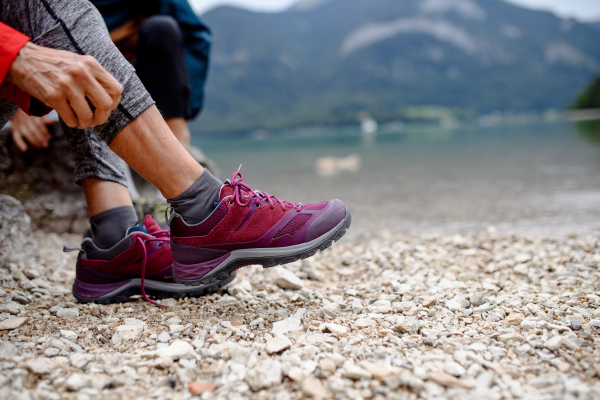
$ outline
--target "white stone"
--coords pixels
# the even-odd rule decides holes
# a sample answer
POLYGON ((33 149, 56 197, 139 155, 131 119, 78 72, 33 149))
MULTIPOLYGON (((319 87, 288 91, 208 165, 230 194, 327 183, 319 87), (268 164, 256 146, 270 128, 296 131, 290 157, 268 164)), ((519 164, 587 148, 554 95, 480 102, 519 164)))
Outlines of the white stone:
POLYGON ((143 321, 135 318, 125 318, 124 321, 124 325, 145 325, 147 324, 143 321))
POLYGON ((185 359, 195 359, 197 356, 194 349, 191 344, 185 341, 180 340, 176 340, 165 348, 160 349, 155 352, 158 357, 168 357, 174 360, 185 359))
POLYGON ((414 334, 418 331, 418 326, 416 320, 412 318, 407 318, 397 324, 395 328, 398 331, 402 333, 414 334))
POLYGON ((548 340, 544 343, 544 347, 552 351, 558 350, 561 346, 562 338, 560 335, 556 335, 548 340))
POLYGON ((75 319, 79 317, 79 309, 77 308, 59 308, 56 313, 56 317, 64 319, 71 320, 75 319))
POLYGON ((174 333, 180 333, 184 330, 185 326, 184 325, 176 324, 172 324, 168 326, 169 328, 170 333, 176 334, 174 333))
POLYGON ((364 310, 364 307, 362 303, 359 299, 354 299, 351 304, 352 309, 354 313, 359 314, 364 310))
POLYGON ((87 366, 88 363, 92 361, 95 357, 91 354, 81 353, 75 353, 69 356, 69 360, 72 366, 76 368, 83 369, 87 366))
POLYGON ((75 373, 70 376, 67 380, 65 384, 66 388, 71 391, 78 391, 85 387, 89 386, 90 380, 88 376, 79 373, 75 373))
POLYGON ((255 367, 248 370, 245 377, 247 383, 253 391, 257 391, 271 387, 280 384, 282 381, 282 373, 281 364, 279 361, 271 359, 263 359, 255 367))
POLYGON ((291 289, 295 290, 300 289, 304 286, 304 282, 297 276, 292 272, 288 270, 283 267, 275 267, 272 272, 272 276, 275 283, 279 286, 284 289, 291 289))
POLYGON ((17 348, 10 342, 6 341, 2 341, 1 343, 0 341, 0 360, 7 359, 12 359, 17 353, 17 348))
POLYGON ((376 321, 371 318, 360 318, 355 321, 354 326, 358 328, 364 328, 377 325, 376 321))
POLYGON ((127 341, 136 339, 141 337, 143 333, 144 329, 144 325, 123 325, 116 327, 115 332, 112 337, 111 342, 114 345, 118 345, 122 343, 127 341))
POLYGON ((266 350, 268 354, 272 354, 281 352, 291 347, 292 345, 291 341, 285 336, 281 334, 277 334, 274 338, 267 342, 266 346, 266 350))
POLYGON ((529 271, 529 268, 527 264, 521 263, 523 264, 517 264, 513 269, 514 272, 518 274, 527 275, 529 271))
POLYGON ((372 362, 364 361, 360 363, 360 366, 366 370, 371 374, 373 379, 383 380, 386 377, 395 374, 399 374, 402 370, 398 368, 383 364, 372 362))
POLYGON ((55 368, 57 367, 53 361, 48 358, 44 357, 39 357, 34 359, 30 360, 26 363, 26 367, 33 373, 39 375, 45 375, 51 372, 55 368))
POLYGON ((446 361, 444 365, 444 368, 445 372, 456 377, 460 377, 464 375, 466 373, 466 369, 456 362, 452 361, 446 361))
POLYGON ((77 340, 78 336, 79 335, 75 332, 70 330, 61 330, 60 333, 61 337, 63 337, 68 340, 73 341, 77 340))
POLYGON ((362 368, 348 362, 344 364, 345 376, 350 379, 356 380, 367 379, 372 379, 372 374, 368 371, 362 368))
POLYGON ((275 335, 279 334, 283 334, 291 332, 300 331, 302 330, 302 324, 301 320, 293 316, 283 320, 275 322, 273 325, 272 331, 275 335))
POLYGON ((377 313, 384 314, 390 313, 392 310, 391 302, 387 300, 379 300, 374 303, 368 306, 368 310, 373 313, 377 313))
POLYGON ((0 322, 0 330, 12 330, 20 327, 27 322, 28 318, 26 317, 19 317, 15 318, 12 318, 6 319, 0 322))
POLYGON ((168 343, 171 339, 171 337, 169 333, 167 332, 162 332, 162 333, 158 335, 158 341, 162 343, 168 343))
POLYGON ((327 331, 333 334, 340 335, 345 335, 349 332, 349 328, 342 325, 337 324, 333 323, 325 323, 321 325, 319 329, 323 332, 327 331))
POLYGON ((445 305, 449 310, 454 311, 460 311, 468 307, 471 304, 467 301, 469 300, 462 299, 463 301, 460 299, 454 298, 454 299, 447 301, 445 305))
POLYGON ((322 382, 317 378, 311 375, 302 381, 301 387, 303 392, 308 396, 318 399, 323 399, 327 397, 327 392, 322 382))

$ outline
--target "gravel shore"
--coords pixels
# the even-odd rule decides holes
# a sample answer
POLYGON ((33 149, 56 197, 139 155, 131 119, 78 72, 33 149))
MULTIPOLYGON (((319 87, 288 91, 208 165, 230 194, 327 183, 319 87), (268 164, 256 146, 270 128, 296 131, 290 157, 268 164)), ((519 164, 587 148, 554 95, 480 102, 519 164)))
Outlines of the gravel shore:
POLYGON ((497 236, 493 228, 484 234, 472 236, 381 237, 343 240, 308 260, 266 270, 254 265, 238 271, 238 279, 215 294, 199 299, 164 300, 170 308, 157 307, 138 299, 126 304, 102 305, 76 303, 71 293, 76 253, 62 253, 63 244, 78 244, 80 236, 35 233, 39 253, 33 262, 0 268, 0 399, 136 399, 140 398, 209 399, 298 399, 306 397, 340 399, 600 399, 600 239, 598 235, 558 239, 497 236))

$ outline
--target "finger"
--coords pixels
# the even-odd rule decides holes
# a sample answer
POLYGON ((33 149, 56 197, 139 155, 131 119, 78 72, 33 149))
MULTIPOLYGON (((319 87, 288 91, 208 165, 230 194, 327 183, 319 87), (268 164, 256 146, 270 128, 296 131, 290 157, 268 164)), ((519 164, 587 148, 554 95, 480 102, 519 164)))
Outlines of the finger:
POLYGON ((68 127, 76 128, 78 121, 76 116, 70 105, 67 101, 66 97, 64 93, 60 96, 53 96, 53 102, 49 105, 55 109, 59 116, 65 123, 68 127))
POLYGON ((105 90, 112 100, 111 111, 115 109, 118 105, 120 101, 123 89, 121 84, 109 73, 94 59, 90 66, 91 66, 93 76, 98 82, 105 90))
POLYGON ((22 138, 20 134, 15 131, 12 132, 13 140, 13 141, 17 147, 21 152, 25 152, 27 149, 27 145, 23 139, 22 138))
POLYGON ((93 112, 94 116, 93 117, 92 126, 103 124, 107 121, 113 108, 112 107, 113 101, 111 97, 104 88, 97 81, 92 79, 89 83, 87 88, 86 95, 95 108, 93 112))
POLYGON ((94 115, 87 101, 84 96, 79 93, 77 93, 67 98, 71 108, 75 114, 77 119, 77 128, 81 129, 85 129, 91 126, 94 115))
POLYGON ((50 138, 50 134, 48 130, 46 121, 44 117, 40 118, 36 118, 34 121, 38 131, 45 138, 50 138))
POLYGON ((49 146, 44 132, 45 126, 40 127, 36 120, 34 121, 31 127, 31 129, 27 138, 30 144, 31 144, 37 148, 43 148, 49 146))

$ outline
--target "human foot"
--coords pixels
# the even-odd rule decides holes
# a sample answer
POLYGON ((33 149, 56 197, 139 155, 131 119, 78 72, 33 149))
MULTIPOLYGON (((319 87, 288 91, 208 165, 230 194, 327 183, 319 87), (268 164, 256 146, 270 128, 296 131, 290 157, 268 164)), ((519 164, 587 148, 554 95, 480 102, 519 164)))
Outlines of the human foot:
POLYGON ((257 264, 269 267, 292 262, 312 256, 319 250, 324 250, 344 235, 351 223, 350 212, 343 202, 337 199, 321 203, 302 205, 278 199, 271 195, 251 188, 242 182, 243 177, 239 170, 222 186, 220 194, 220 202, 212 213, 203 222, 193 225, 187 224, 179 214, 173 212, 170 218, 171 238, 171 247, 174 259, 173 266, 173 278, 178 282, 190 285, 208 284, 229 278, 233 272, 244 265, 257 264))
POLYGON ((172 277, 172 258, 168 231, 162 230, 149 214, 142 223, 129 228, 124 238, 110 249, 99 249, 90 238, 85 238, 82 242, 76 266, 76 277, 73 287, 73 296, 81 302, 93 302, 104 304, 129 301, 132 295, 141 293, 146 300, 154 304, 159 304, 148 298, 147 294, 159 299, 173 297, 196 297, 211 293, 235 279, 235 273, 224 280, 210 284, 191 287, 175 282, 172 277))

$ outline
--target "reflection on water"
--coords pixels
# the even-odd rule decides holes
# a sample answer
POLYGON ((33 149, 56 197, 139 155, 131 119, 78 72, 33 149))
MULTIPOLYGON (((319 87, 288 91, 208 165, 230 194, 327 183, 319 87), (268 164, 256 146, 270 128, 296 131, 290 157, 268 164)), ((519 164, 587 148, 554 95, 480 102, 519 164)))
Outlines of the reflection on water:
POLYGON ((598 143, 600 121, 594 124, 573 123, 533 124, 515 126, 467 127, 452 129, 399 125, 397 129, 382 127, 369 143, 365 143, 359 127, 308 129, 275 133, 264 132, 257 138, 250 135, 194 137, 193 142, 203 148, 220 166, 225 178, 242 163, 245 181, 256 188, 263 189, 282 198, 305 203, 332 198, 343 199, 353 212, 353 235, 368 232, 374 233, 386 230, 407 234, 417 234, 429 232, 459 233, 482 230, 492 224, 502 231, 523 234, 545 234, 554 236, 595 231, 600 225, 600 149, 589 143, 598 143), (344 171, 335 176, 318 176, 314 169, 315 161, 327 157, 343 158, 356 153, 362 161, 361 168, 356 172, 344 171))

